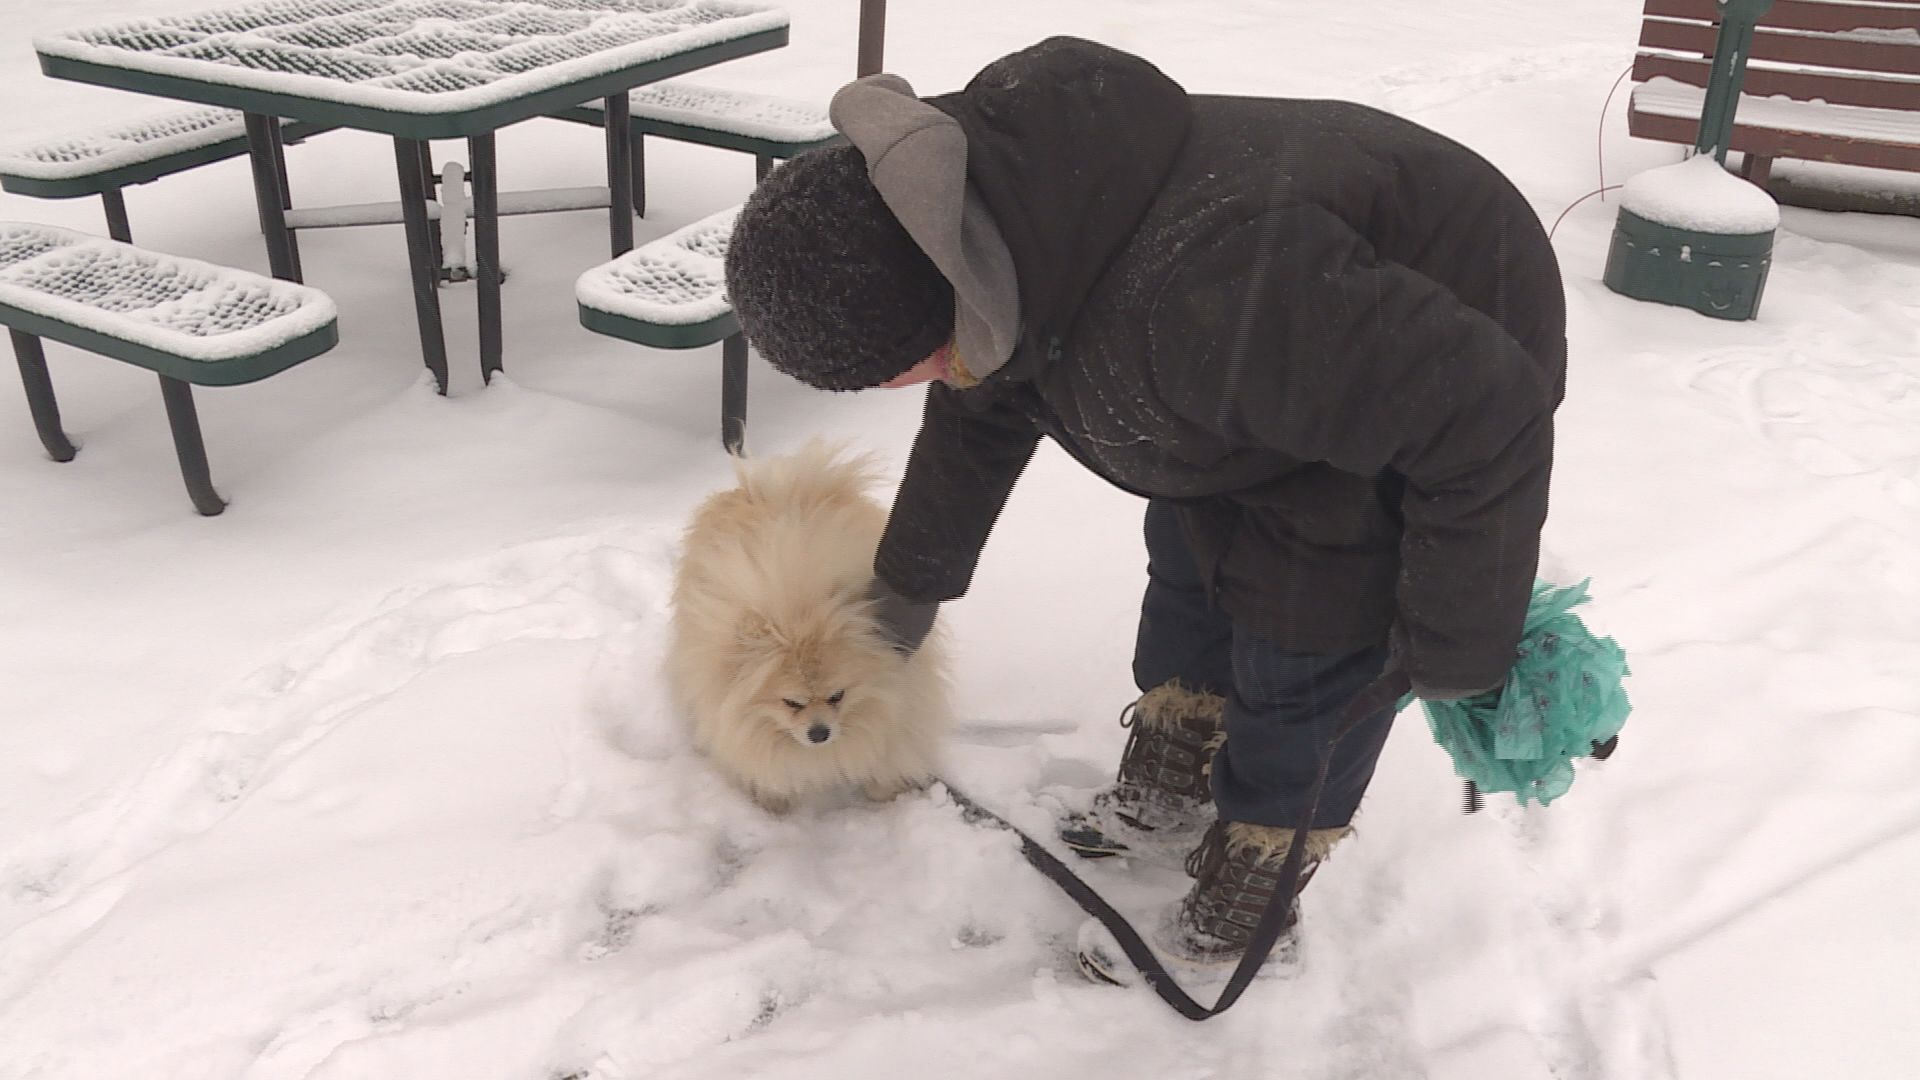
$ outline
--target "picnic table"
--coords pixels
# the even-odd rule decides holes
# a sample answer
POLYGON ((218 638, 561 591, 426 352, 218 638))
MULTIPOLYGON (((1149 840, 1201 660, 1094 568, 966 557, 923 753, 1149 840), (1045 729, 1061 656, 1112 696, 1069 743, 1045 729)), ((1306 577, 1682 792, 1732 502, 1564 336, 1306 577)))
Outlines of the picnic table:
POLYGON ((425 363, 445 394, 448 364, 436 289, 429 140, 464 138, 468 142, 483 379, 503 367, 495 133, 502 128, 599 99, 605 111, 611 252, 617 256, 633 247, 633 182, 628 94, 632 88, 787 44, 786 11, 750 0, 272 0, 265 2, 49 34, 35 41, 43 72, 50 76, 244 111, 258 213, 274 277, 298 282, 301 276, 285 187, 281 118, 386 134, 393 138, 415 305, 425 363))

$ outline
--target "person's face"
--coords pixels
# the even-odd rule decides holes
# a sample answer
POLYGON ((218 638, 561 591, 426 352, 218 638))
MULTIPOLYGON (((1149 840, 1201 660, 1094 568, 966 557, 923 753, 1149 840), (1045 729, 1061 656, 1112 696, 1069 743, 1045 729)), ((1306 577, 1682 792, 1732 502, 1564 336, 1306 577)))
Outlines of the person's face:
POLYGON ((949 342, 899 376, 880 384, 877 388, 899 388, 921 384, 935 379, 944 380, 950 373, 952 346, 949 342))

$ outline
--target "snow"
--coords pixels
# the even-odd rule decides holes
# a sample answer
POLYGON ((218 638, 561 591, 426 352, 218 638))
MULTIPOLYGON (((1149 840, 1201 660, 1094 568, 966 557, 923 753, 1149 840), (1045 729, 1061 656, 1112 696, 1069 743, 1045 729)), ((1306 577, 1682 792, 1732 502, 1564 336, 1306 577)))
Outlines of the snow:
POLYGON ((169 256, 74 231, 27 223, 0 222, 0 304, 76 325, 114 339, 136 343, 195 362, 209 363, 256 355, 305 336, 337 320, 335 304, 321 291, 195 260, 169 256))
POLYGON ((0 147, 0 173, 49 180, 88 176, 235 139, 245 138, 243 115, 231 109, 198 107, 151 115, 89 131, 64 133, 57 137, 0 147))
POLYGON ((739 206, 702 219, 583 274, 576 284, 577 301, 585 307, 648 323, 683 325, 700 324, 730 312, 724 294, 725 252, 739 206))
POLYGON ((322 101, 414 114, 461 114, 789 24, 785 9, 734 0, 278 0, 43 34, 33 44, 42 55, 322 101))
MULTIPOLYGON (((196 397, 226 514, 201 519, 183 497, 152 373, 48 346, 75 461, 48 462, 17 397, 0 415, 0 1078, 314 1078, 1098 1077, 1671 1080, 1906 1080, 1920 1051, 1908 1004, 1920 958, 1920 669, 1920 222, 1784 209, 1761 317, 1736 325, 1612 294, 1600 281, 1616 207, 1589 198, 1555 232, 1567 285, 1573 351, 1546 539, 1551 577, 1594 580, 1587 621, 1629 650, 1635 708, 1617 753, 1548 808, 1460 815, 1450 767, 1416 715, 1397 725, 1357 830, 1308 890, 1300 974, 1258 984, 1226 1018, 1193 1026, 1144 993, 1084 986, 1055 951, 1081 920, 1003 835, 967 828, 939 795, 764 818, 693 756, 663 706, 656 666, 674 544, 691 506, 732 476, 715 437, 720 347, 659 353, 578 326, 575 279, 608 257, 602 212, 504 220, 506 372, 481 388, 472 289, 443 288, 454 384, 444 399, 423 379, 398 227, 302 234, 306 275, 340 305, 342 343, 320 363, 196 397)), ((1633 49, 1640 6, 1591 0, 1288 6, 984 1, 966 7, 895 3, 889 13, 889 64, 929 92, 958 88, 987 61, 1060 30, 1139 50, 1196 90, 1348 98, 1403 113, 1473 147, 1507 172, 1548 222, 1593 188, 1598 107, 1633 49)), ((959 674, 953 784, 1029 829, 1112 775, 1143 565, 1138 506, 1047 446, 1016 490, 968 597, 945 612, 959 674)), ((128 191, 134 234, 146 248, 262 270, 246 162, 234 159, 128 191)), ((901 468, 921 409, 913 391, 829 395, 785 379, 754 358, 748 445, 772 453, 821 435, 849 437, 901 468)), ((793 46, 711 69, 706 82, 821 101, 854 72, 855 4, 793 0, 793 46)), ((745 155, 651 139, 645 241, 742 202, 754 173, 745 155)), ((1 140, 90 128, 131 105, 126 95, 44 78, 22 48, 0 53, 1 140)), ((296 206, 392 198, 392 141, 344 131, 288 149, 296 206)), ((501 133, 504 186, 582 186, 605 175, 599 134, 558 121, 501 133)), ((15 34, 188 12, 190 0, 65 0, 14 12, 15 34)), ((1177 871, 1094 865, 1085 873, 1130 914, 1146 919, 1185 884, 1177 871)), ((1676 160, 1677 147, 1627 138, 1618 100, 1603 130, 1608 176, 1631 176, 1676 160)), ((5 196, 0 217, 101 232, 98 202, 5 196)))
POLYGON ((1620 204, 1627 210, 1650 221, 1688 230, 1723 235, 1748 235, 1773 231, 1779 224, 1780 209, 1771 196, 1758 187, 1730 173, 1710 154, 1701 154, 1682 162, 1639 172, 1625 183, 1620 204))
MULTIPOLYGON (((1742 93, 1735 116, 1736 125, 1785 130, 1850 139, 1911 145, 1920 140, 1920 116, 1912 111, 1832 104, 1822 101, 1800 101, 1780 96, 1761 97, 1742 93)), ((1662 76, 1638 85, 1633 92, 1634 109, 1656 115, 1699 119, 1705 99, 1705 90, 1662 76)))
MULTIPOLYGON (((638 88, 628 95, 631 115, 776 142, 802 143, 836 138, 824 101, 818 104, 770 95, 731 90, 670 80, 638 88)), ((588 109, 603 109, 603 101, 587 102, 588 109)))

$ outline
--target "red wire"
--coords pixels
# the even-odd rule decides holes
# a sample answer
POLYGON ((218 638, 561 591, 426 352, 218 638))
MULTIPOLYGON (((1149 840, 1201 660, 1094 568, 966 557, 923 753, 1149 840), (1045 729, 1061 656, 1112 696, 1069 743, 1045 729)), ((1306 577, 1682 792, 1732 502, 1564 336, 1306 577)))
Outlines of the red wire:
POLYGON ((1602 109, 1596 131, 1596 164, 1600 187, 1582 196, 1563 210, 1548 232, 1550 241, 1559 225, 1571 210, 1595 195, 1601 196, 1603 203, 1605 193, 1624 185, 1606 185, 1604 177, 1604 124, 1614 95, 1621 84, 1632 72, 1631 64, 1616 80, 1610 89, 1602 109))
POLYGON ((1549 231, 1549 239, 1551 240, 1554 233, 1569 212, 1587 199, 1597 195, 1602 195, 1605 191, 1617 189, 1625 185, 1610 185, 1590 192, 1576 200, 1563 211, 1549 231))
POLYGON ((1608 190, 1604 177, 1604 142, 1603 137, 1605 120, 1613 97, 1620 85, 1632 72, 1631 64, 1616 80, 1610 89, 1603 106, 1596 132, 1596 164, 1601 192, 1608 190))

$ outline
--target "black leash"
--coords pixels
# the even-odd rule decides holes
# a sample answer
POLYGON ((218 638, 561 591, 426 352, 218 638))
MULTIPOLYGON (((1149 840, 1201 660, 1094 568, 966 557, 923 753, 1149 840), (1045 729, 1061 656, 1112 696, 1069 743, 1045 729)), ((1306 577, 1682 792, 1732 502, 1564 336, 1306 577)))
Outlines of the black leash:
POLYGON ((1309 792, 1307 813, 1295 831, 1279 876, 1280 884, 1259 920, 1242 957, 1216 1003, 1210 1007, 1200 1004, 1182 989, 1130 923, 1069 868, 1026 833, 948 784, 948 791, 968 822, 987 821, 1020 837, 1024 858, 1106 928, 1130 961, 1159 996, 1184 1017, 1199 1022, 1227 1011, 1249 986, 1280 937, 1302 874, 1313 820, 1327 781, 1333 747, 1362 721, 1379 710, 1392 707, 1411 689, 1408 677, 1396 667, 1382 674, 1359 692, 1342 713, 1339 725, 1317 758, 1315 777, 1309 792))

